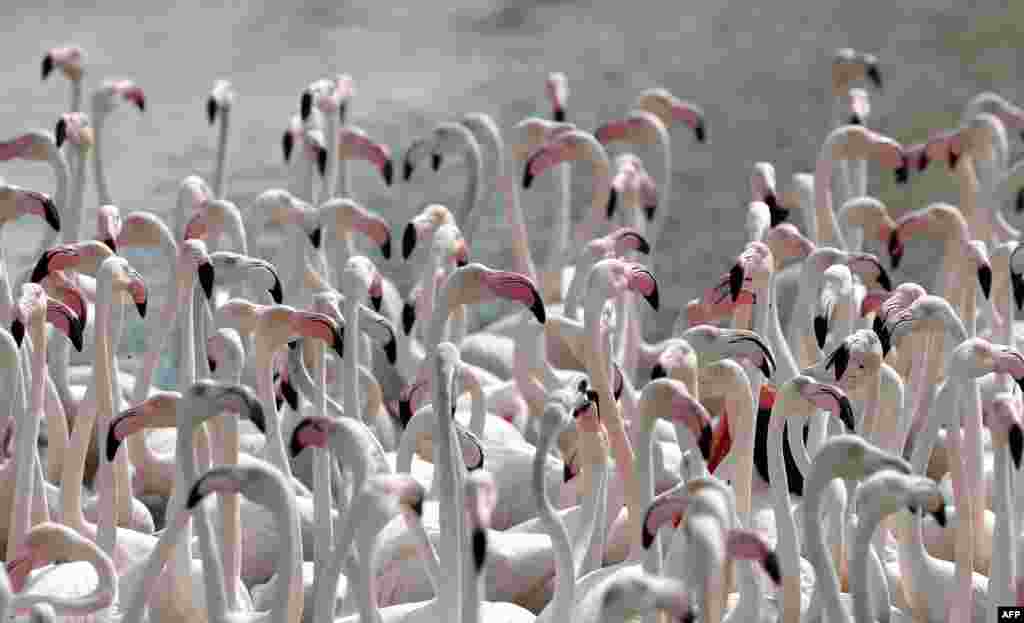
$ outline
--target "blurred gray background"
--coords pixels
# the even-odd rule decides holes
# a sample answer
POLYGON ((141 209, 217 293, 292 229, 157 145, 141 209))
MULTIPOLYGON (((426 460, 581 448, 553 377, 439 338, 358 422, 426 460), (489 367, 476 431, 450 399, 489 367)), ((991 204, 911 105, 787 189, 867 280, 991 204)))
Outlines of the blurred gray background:
MULTIPOLYGON (((797 171, 809 171, 830 124, 830 62, 835 48, 851 46, 880 56, 885 92, 872 94, 870 126, 905 143, 926 139, 930 130, 953 125, 970 95, 989 88, 1022 103, 1015 72, 1024 21, 1024 3, 943 0, 759 2, 728 0, 692 2, 484 1, 410 2, 165 2, 112 0, 95 9, 83 3, 7 1, 1 11, 4 32, 0 42, 6 78, 0 104, 0 136, 8 137, 28 128, 52 128, 68 101, 68 84, 59 73, 41 83, 40 60, 49 47, 74 42, 87 50, 87 93, 105 77, 131 77, 148 93, 145 115, 122 105, 108 124, 106 153, 112 192, 123 213, 143 209, 165 214, 173 204, 176 185, 187 174, 211 175, 216 133, 205 120, 205 99, 215 78, 230 79, 238 95, 233 111, 229 177, 230 197, 244 207, 260 191, 286 184, 279 137, 297 108, 299 91, 314 79, 345 71, 355 77, 357 90, 349 119, 398 152, 436 123, 468 112, 487 111, 506 131, 525 116, 550 114, 543 88, 548 71, 563 71, 570 79, 569 120, 588 130, 627 111, 641 89, 661 85, 705 108, 710 142, 698 146, 684 127, 674 132, 675 188, 665 239, 676 241, 654 266, 662 287, 662 310, 647 339, 664 337, 681 306, 727 269, 741 248, 750 166, 759 159, 774 162, 781 186, 797 171)), ((385 189, 372 169, 360 162, 354 168, 355 195, 388 219, 399 234, 417 206, 429 199, 456 204, 464 178, 459 167, 446 165, 441 176, 417 174, 411 183, 385 189)), ((905 188, 873 169, 869 189, 898 213, 941 199, 956 203, 956 188, 939 166, 905 188)), ((554 198, 552 181, 538 180, 537 189, 523 195, 536 260, 543 260, 554 198)), ((507 266, 505 235, 491 204, 484 207, 482 239, 472 249, 476 260, 507 266)), ((52 192, 52 178, 45 163, 1 163, 0 175, 13 183, 52 192)), ((43 224, 24 220, 5 230, 9 256, 24 266, 43 224)), ((398 256, 387 262, 374 252, 372 258, 405 289, 411 277, 398 256)), ((577 216, 589 200, 589 173, 580 165, 574 202, 577 216)), ((662 165, 656 150, 637 149, 652 174, 659 177, 662 165)), ((90 184, 85 224, 94 224, 95 194, 90 184)), ((919 266, 911 244, 906 271, 919 266)))

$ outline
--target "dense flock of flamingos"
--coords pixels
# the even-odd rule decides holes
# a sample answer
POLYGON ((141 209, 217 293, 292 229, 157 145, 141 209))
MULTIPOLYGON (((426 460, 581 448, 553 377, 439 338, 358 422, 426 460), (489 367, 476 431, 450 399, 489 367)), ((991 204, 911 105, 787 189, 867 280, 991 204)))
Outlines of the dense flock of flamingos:
POLYGON ((646 90, 623 115, 590 133, 572 125, 566 76, 552 73, 544 84, 552 118, 529 118, 503 130, 484 112, 440 124, 397 157, 347 118, 355 87, 348 75, 315 81, 303 90, 282 142, 290 186, 268 190, 242 209, 225 198, 233 87, 218 80, 206 100, 206 116, 219 131, 218 158, 209 184, 196 174, 183 180, 168 221, 148 211, 121 215, 104 169, 103 140, 123 104, 147 110, 143 89, 128 79, 98 83, 83 107, 86 65, 83 51, 71 45, 46 52, 41 77, 63 74, 71 84, 71 105, 52 131, 31 130, 0 143, 0 158, 46 162, 57 179, 53 194, 2 182, 0 223, 35 214, 50 226, 30 267, 9 267, 0 255, 0 355, 7 410, 2 415, 0 616, 36 620, 205 622, 594 621, 995 622, 997 606, 1024 605, 1021 462, 1024 449, 1024 362, 1014 317, 1024 304, 1024 257, 1001 209, 1008 197, 1024 210, 1009 161, 1010 137, 1024 129, 1024 110, 990 92, 968 102, 960 126, 908 147, 870 129, 869 89, 883 86, 877 57, 849 49, 837 50, 832 65, 833 123, 811 173, 797 173, 782 191, 771 163, 759 162, 751 170, 745 245, 719 280, 681 310, 670 339, 647 344, 643 328, 659 305, 659 282, 644 263, 670 245, 660 234, 675 203, 671 140, 681 128, 700 149, 708 134, 702 109, 660 88, 646 90), (351 198, 351 161, 367 161, 388 185, 423 177, 438 173, 448 159, 466 168, 465 194, 456 209, 429 202, 401 230, 401 259, 419 266, 417 285, 402 295, 368 256, 396 254, 390 221, 351 198), (905 182, 928 166, 945 167, 959 185, 959 204, 935 203, 895 218, 867 191, 870 168, 905 182), (514 266, 505 271, 473 262, 467 250, 495 196, 503 197, 514 266), (891 278, 914 237, 943 245, 933 290, 891 278), (533 261, 521 204, 543 200, 558 207, 544 264, 533 261), (139 366, 117 361, 125 314, 157 313, 139 366), (571 228, 571 171, 580 164, 592 170, 593 192, 582 222, 571 228), (176 354, 178 391, 156 391, 152 377, 166 348, 176 354), (119 252, 148 248, 168 275, 140 275, 119 252), (664 167, 653 176, 629 145, 656 146, 664 167), (83 222, 86 179, 92 174, 99 200, 95 224, 83 222), (147 500, 167 500, 166 524, 157 532, 147 500), (508 315, 481 327, 478 305, 499 305, 508 315), (154 283, 169 286, 158 310, 147 305, 154 283), (555 178, 549 192, 527 191, 544 176, 555 178), (777 301, 792 309, 784 331, 777 301))

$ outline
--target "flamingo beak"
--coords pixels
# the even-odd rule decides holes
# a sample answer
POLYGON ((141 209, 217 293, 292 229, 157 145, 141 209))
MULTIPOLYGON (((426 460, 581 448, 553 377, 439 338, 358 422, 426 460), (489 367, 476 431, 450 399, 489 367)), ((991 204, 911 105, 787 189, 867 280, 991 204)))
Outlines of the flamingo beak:
POLYGON ((68 337, 77 352, 82 352, 84 345, 84 338, 85 320, 69 316, 68 321, 69 330, 68 337))
POLYGON ((657 379, 666 377, 667 375, 665 370, 663 366, 659 363, 655 363, 652 369, 650 377, 652 381, 657 379))
POLYGON ((213 295, 214 282, 215 278, 213 265, 209 262, 204 263, 199 265, 197 269, 198 277, 201 287, 208 302, 211 300, 213 295))
POLYGON ((308 236, 309 239, 314 249, 319 249, 321 245, 321 236, 322 232, 320 227, 316 227, 308 236))
POLYGON ((216 101, 214 97, 210 96, 207 100, 206 105, 206 110, 208 122, 211 126, 215 122, 218 106, 216 101))
POLYGON ((479 573, 483 568, 486 559, 487 549, 487 536, 485 530, 477 528, 473 531, 472 538, 472 548, 473 560, 476 572, 479 573))
POLYGON ((417 231, 415 225, 410 221, 405 228, 402 239, 402 248, 403 260, 408 260, 408 259, 415 249, 418 237, 417 231))
MULTIPOLYGON (((546 320, 546 310, 543 301, 537 292, 534 289, 534 300, 529 309, 534 315, 539 324, 545 324, 546 320)), ((655 289, 654 297, 655 301, 654 308, 657 309, 656 300, 657 302, 657 290, 655 289)))
POLYGON ((926 151, 922 151, 919 157, 917 164, 917 171, 920 172, 924 171, 929 165, 931 161, 930 157, 926 151))
POLYGON ((299 397, 293 385, 286 378, 281 381, 280 387, 282 396, 292 410, 298 413, 299 409, 299 397))
POLYGON ((770 227, 775 227, 788 219, 790 213, 789 209, 783 207, 779 204, 777 196, 773 193, 769 193, 764 198, 764 203, 769 206, 770 216, 770 227))
POLYGON ((409 302, 405 302, 402 311, 402 324, 403 330, 406 335, 410 335, 411 331, 416 320, 416 313, 415 306, 409 302))
POLYGON ((391 186, 393 182, 394 172, 394 166, 391 158, 387 158, 381 166, 381 174, 384 182, 387 187, 391 186))
POLYGON ((892 284, 891 279, 888 274, 884 267, 883 268, 879 262, 878 266, 880 270, 878 277, 877 277, 879 284, 885 291, 890 292, 892 291, 892 284))
POLYGON ((283 289, 278 275, 274 272, 274 285, 268 290, 271 296, 273 301, 277 304, 281 304, 283 300, 283 289))
POLYGON ((49 275, 49 262, 52 255, 52 251, 46 251, 41 255, 34 268, 30 280, 34 283, 39 283, 49 275))
POLYGON ((947 523, 947 519, 945 509, 945 505, 943 504, 935 511, 931 513, 937 525, 941 527, 945 527, 947 523))
POLYGON ((701 428, 698 443, 698 447, 705 462, 709 461, 711 456, 713 437, 713 430, 710 423, 705 423, 701 428))
POLYGON ((737 302, 741 292, 743 283, 745 277, 743 268, 740 264, 736 264, 729 270, 729 283, 730 295, 733 303, 737 302))
POLYGON ((15 318, 12 322, 11 327, 11 334, 15 341, 16 345, 20 348, 25 334, 25 325, 19 318, 15 318))
POLYGON ((844 342, 833 352, 832 356, 826 364, 826 369, 831 366, 834 366, 834 375, 837 382, 840 380, 848 367, 849 361, 849 349, 847 344, 844 342))
POLYGON ((566 113, 564 109, 560 106, 553 109, 552 117, 553 121, 557 122, 562 123, 566 121, 566 113))
POLYGON ((844 395, 839 397, 838 401, 839 405, 839 419, 844 425, 848 432, 855 433, 855 423, 854 414, 851 402, 847 396, 844 395))
POLYGON ((411 408, 411 399, 407 398, 399 400, 399 421, 403 430, 406 428, 414 415, 411 408))
POLYGON ((779 559, 775 551, 770 551, 762 561, 762 567, 774 584, 781 585, 781 568, 779 559))
POLYGON ((828 331, 828 326, 827 319, 823 316, 818 315, 814 317, 813 326, 816 339, 819 349, 823 349, 826 342, 828 331))
POLYGON ((322 147, 318 149, 317 160, 317 164, 319 173, 322 178, 326 175, 328 153, 326 147, 322 147))
POLYGON ((112 421, 107 433, 106 456, 108 462, 112 462, 115 460, 121 441, 115 433, 117 421, 122 418, 118 418, 112 421))
POLYGON ((312 93, 308 90, 301 93, 300 104, 300 117, 303 122, 307 121, 312 112, 313 98, 312 93))
POLYGON ((577 472, 573 466, 573 461, 575 457, 571 457, 569 460, 563 463, 563 483, 569 482, 575 477, 577 472))
POLYGON ((397 359, 397 342, 393 337, 385 344, 383 348, 386 355, 388 361, 390 365, 395 366, 397 359))
POLYGON ((145 318, 146 314, 148 298, 140 302, 136 302, 137 310, 141 318, 145 318))
POLYGON ((1017 309, 1019 312, 1024 306, 1024 274, 1011 271, 1011 281, 1013 294, 1017 309))
POLYGON ((217 368, 217 361, 211 357, 207 357, 207 361, 209 369, 211 373, 215 373, 217 368))
POLYGON ((45 81, 52 72, 54 68, 54 64, 52 56, 48 54, 44 56, 41 65, 41 79, 45 81))
POLYGON ((1015 212, 1018 214, 1024 212, 1024 186, 1016 193, 1015 212))
POLYGON ((649 223, 653 221, 657 210, 657 204, 652 204, 643 206, 643 209, 646 221, 649 223))
POLYGON ((403 181, 408 182, 413 174, 415 166, 414 165, 409 158, 407 154, 403 162, 403 181))
POLYGON ((522 184, 523 189, 529 189, 531 186, 534 178, 534 174, 532 171, 532 165, 537 155, 535 154, 527 159, 524 169, 522 184))
POLYGON ((383 242, 379 245, 379 249, 382 256, 386 259, 391 259, 391 240, 390 231, 388 231, 387 236, 383 242))
POLYGON ((344 357, 343 353, 344 347, 344 326, 337 329, 332 327, 333 340, 332 341, 332 347, 339 357, 344 357))
POLYGON ((960 154, 956 153, 951 149, 949 149, 947 163, 950 170, 954 170, 956 167, 959 161, 960 154))
POLYGON ((41 200, 44 213, 44 221, 55 231, 59 233, 61 229, 60 216, 55 204, 52 199, 48 197, 45 197, 41 200))
POLYGON ((371 306, 373 310, 379 313, 382 307, 383 299, 383 295, 375 296, 370 295, 369 299, 370 297, 371 306))
POLYGON ((441 153, 431 153, 431 167, 434 172, 439 171, 443 162, 443 157, 441 153))
POLYGON ((299 455, 305 448, 307 444, 303 442, 303 434, 306 428, 310 428, 314 426, 314 422, 308 418, 301 420, 292 433, 289 443, 289 455, 293 458, 299 455))
POLYGON ((1012 459, 1016 469, 1020 470, 1022 458, 1022 453, 1024 453, 1024 431, 1019 424, 1014 423, 1010 428, 1008 432, 1008 443, 1012 459))
POLYGON ((883 83, 881 73, 877 63, 872 63, 867 68, 866 74, 871 83, 877 88, 881 90, 883 87, 883 83))
POLYGON ((983 265, 978 268, 977 274, 980 286, 983 294, 987 301, 990 297, 991 288, 993 276, 991 265, 983 265))
POLYGON ((113 253, 117 254, 117 246, 115 238, 108 238, 104 240, 103 239, 103 243, 110 248, 113 253))
MULTIPOLYGON (((67 136, 67 126, 65 118, 60 118, 56 124, 55 129, 55 143, 58 149, 61 148, 67 136)), ((1019 198, 1018 203, 1018 212, 1020 212, 1021 204, 1019 198)))
POLYGON ((613 187, 610 188, 608 202, 606 208, 606 220, 611 221, 614 216, 617 207, 618 197, 618 191, 613 187))
POLYGON ((294 138, 290 132, 286 131, 282 137, 282 149, 285 163, 289 162, 294 146, 294 138))
POLYGON ((849 118, 848 123, 851 125, 863 125, 863 122, 861 118, 858 114, 852 114, 849 118))
POLYGON ((900 240, 898 229, 894 229, 890 234, 888 242, 888 251, 890 256, 892 267, 894 270, 898 268, 903 256, 904 251, 903 246, 900 240))
POLYGON ((702 144, 706 143, 708 139, 707 134, 707 129, 704 120, 700 119, 695 126, 693 132, 694 130, 695 137, 698 143, 702 144))
POLYGON ((906 184, 909 179, 909 168, 910 164, 906 154, 902 154, 902 164, 894 170, 894 176, 897 184, 906 184))

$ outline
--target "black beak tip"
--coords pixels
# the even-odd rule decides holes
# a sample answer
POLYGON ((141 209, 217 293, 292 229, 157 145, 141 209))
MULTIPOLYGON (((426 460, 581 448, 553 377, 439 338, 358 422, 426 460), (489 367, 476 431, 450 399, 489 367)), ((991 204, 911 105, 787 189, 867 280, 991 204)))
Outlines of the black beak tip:
POLYGON ((323 178, 326 174, 328 154, 327 149, 322 147, 318 151, 317 157, 318 157, 317 163, 319 175, 323 178))
POLYGON ((208 123, 211 125, 215 122, 217 110, 218 106, 216 100, 212 97, 208 97, 206 104, 206 111, 208 123))
POLYGON ((764 377, 771 378, 773 373, 772 368, 767 358, 763 358, 759 367, 760 370, 764 377))
POLYGON ((566 113, 564 109, 560 107, 553 109, 552 119, 556 122, 560 123, 565 122, 566 118, 566 113))
POLYGON ((146 314, 148 299, 135 303, 140 317, 145 319, 146 314))
POLYGON ((713 430, 710 424, 706 424, 701 428, 700 437, 698 443, 698 447, 705 462, 709 461, 711 455, 713 436, 713 430))
POLYGON ((319 226, 309 234, 309 239, 314 249, 319 249, 321 245, 322 230, 319 226))
POLYGON ((950 170, 954 170, 959 162, 959 155, 950 150, 947 163, 950 170))
POLYGON ((1024 432, 1019 425, 1015 424, 1010 427, 1008 435, 1008 443, 1010 451, 1010 455, 1016 469, 1020 470, 1022 459, 1022 454, 1024 454, 1024 432))
POLYGON ((855 422, 853 409, 849 398, 845 396, 841 396, 838 401, 839 403, 839 417, 849 433, 855 432, 855 422))
POLYGON ((827 319, 823 316, 815 316, 813 323, 814 332, 819 349, 825 348, 824 347, 827 337, 828 330, 827 319))
POLYGON ((763 567, 766 573, 775 585, 781 585, 781 568, 779 559, 777 553, 774 551, 770 551, 767 555, 763 562, 763 567))
POLYGON ((888 249, 893 269, 897 269, 901 261, 903 254, 902 244, 900 240, 898 230, 893 230, 890 235, 888 242, 888 249))
POLYGON ((281 304, 283 300, 283 289, 279 278, 275 274, 274 278, 274 282, 273 286, 269 289, 269 293, 276 304, 281 304))
POLYGON ((31 282, 35 283, 39 283, 48 276, 49 272, 48 263, 49 265, 50 253, 48 252, 44 252, 37 262, 33 270, 31 277, 31 282))
POLYGON ((289 442, 289 454, 293 459, 304 450, 304 446, 299 439, 299 433, 304 427, 310 425, 306 420, 301 420, 292 433, 289 442))
POLYGON ((531 169, 532 169, 533 157, 527 160, 524 170, 522 181, 522 187, 525 189, 529 189, 531 186, 534 179, 534 175, 531 169))
POLYGON ((117 255, 117 247, 116 240, 112 238, 107 238, 102 242, 107 246, 108 246, 113 253, 117 255))
POLYGON ((208 302, 212 299, 215 277, 214 269, 212 263, 206 261, 206 263, 199 265, 197 271, 201 287, 208 302))
POLYGON ((413 174, 414 168, 413 164, 406 158, 403 163, 403 181, 408 182, 413 174))
POLYGON ((411 408, 411 401, 408 399, 399 400, 398 408, 399 406, 399 422, 403 430, 406 428, 414 415, 411 408))
POLYGON ((134 102, 135 103, 140 112, 145 112, 146 108, 145 98, 141 98, 134 102))
POLYGON ((285 401, 293 411, 298 412, 299 408, 299 397, 293 385, 288 381, 286 380, 281 382, 281 394, 285 401))
POLYGON ((930 158, 926 152, 922 152, 919 157, 917 164, 917 172, 921 172, 927 169, 931 161, 930 158))
POLYGON ((443 162, 443 157, 441 153, 431 153, 431 167, 434 172, 438 172, 441 167, 443 162))
POLYGON ((637 236, 637 246, 636 250, 640 253, 645 255, 649 255, 651 251, 650 245, 646 238, 642 236, 637 236))
POLYGON ((383 296, 370 296, 371 308, 372 306, 373 310, 379 313, 381 311, 383 300, 383 296))
POLYGON ((1013 294, 1017 309, 1019 312, 1024 306, 1024 276, 1020 273, 1016 273, 1011 270, 1011 282, 1013 294))
POLYGON ((402 252, 403 260, 408 260, 408 259, 415 249, 417 241, 417 234, 416 229, 412 222, 409 222, 405 227, 402 238, 402 252))
POLYGON ((1020 188, 1016 195, 1015 211, 1019 214, 1024 212, 1024 187, 1020 188))
POLYGON ((856 114, 852 114, 849 118, 848 123, 851 125, 863 125, 863 122, 860 116, 856 114))
POLYGON ((41 79, 45 81, 53 70, 54 66, 53 60, 51 55, 48 54, 44 56, 41 65, 41 79))
POLYGON ((667 375, 665 370, 663 366, 659 363, 655 363, 652 368, 650 377, 652 381, 657 379, 666 377, 667 375))
POLYGON ((837 382, 842 378, 849 364, 849 350, 845 342, 839 346, 835 352, 832 361, 834 365, 834 375, 837 382))
POLYGON ((392 159, 388 158, 382 166, 381 173, 384 182, 387 187, 393 186, 394 168, 392 159))
POLYGON ((944 504, 935 511, 931 513, 936 523, 940 527, 945 527, 947 524, 947 518, 944 504))
POLYGON ((294 139, 291 133, 286 131, 282 137, 282 149, 284 161, 289 163, 294 145, 294 139))
POLYGON ((410 335, 411 331, 416 320, 416 311, 414 305, 408 302, 403 304, 402 315, 402 327, 404 332, 407 336, 410 335))
POLYGON ((112 422, 108 430, 106 448, 106 458, 108 462, 112 462, 115 460, 120 443, 115 434, 114 435, 115 428, 112 422))
POLYGON ((658 311, 660 307, 660 292, 656 284, 651 293, 643 296, 654 311, 658 311))
POLYGON ((876 88, 881 89, 884 87, 880 70, 877 64, 871 64, 867 70, 867 76, 870 81, 876 88))
POLYGON ((731 299, 735 303, 738 299, 742 290, 742 287, 745 275, 742 266, 736 264, 729 270, 729 287, 731 299))
POLYGON ((895 180, 897 184, 904 184, 908 182, 909 178, 909 172, 910 164, 905 153, 902 157, 902 163, 894 171, 895 180))
POLYGON ((539 324, 546 324, 546 308, 538 292, 534 288, 534 301, 531 305, 530 308, 539 324))
POLYGON ((386 259, 390 259, 392 246, 390 234, 384 241, 380 246, 380 251, 382 256, 386 259))
POLYGON ((284 402, 283 398, 278 394, 275 394, 275 410, 280 411, 282 406, 284 402))
POLYGON ((211 373, 215 373, 217 368, 217 361, 211 357, 207 357, 208 367, 211 373))
POLYGON ((397 359, 397 343, 395 339, 391 339, 385 344, 384 349, 388 361, 390 365, 395 366, 397 359))
POLYGON ((656 537, 656 534, 652 533, 648 528, 645 521, 642 530, 642 546, 644 550, 649 549, 653 543, 656 537))
POLYGON ((475 529, 472 535, 472 554, 476 572, 479 573, 483 568, 486 560, 487 548, 487 537, 486 532, 482 529, 475 529))
POLYGON ((878 280, 879 284, 885 291, 890 292, 892 291, 892 284, 891 279, 887 272, 884 268, 879 265, 880 269, 880 272, 878 276, 878 280))
POLYGON ((12 321, 11 328, 11 334, 15 341, 16 345, 20 348, 25 334, 25 327, 21 320, 16 318, 12 321))
POLYGON ((84 337, 85 321, 83 318, 78 320, 72 320, 70 324, 70 333, 69 337, 72 344, 77 352, 82 352, 84 345, 84 337))
POLYGON ((204 496, 200 492, 200 486, 203 480, 199 480, 191 487, 186 504, 186 510, 192 511, 202 500, 204 496))
POLYGON ((66 132, 67 128, 65 119, 61 117, 56 124, 55 129, 55 143, 58 149, 61 148, 66 138, 66 132))
POLYGON ((248 414, 248 418, 261 434, 265 435, 267 430, 266 423, 266 418, 262 406, 258 403, 251 406, 248 414))
POLYGON ((704 121, 700 119, 694 129, 694 132, 697 142, 702 144, 706 143, 708 139, 707 132, 707 128, 704 121))
POLYGON ((313 100, 312 93, 308 91, 304 91, 301 95, 300 102, 300 117, 303 122, 307 121, 312 112, 312 106, 313 100))
POLYGON ((343 351, 344 351, 344 328, 332 331, 333 335, 332 348, 339 357, 344 357, 343 351))
POLYGON ((617 207, 618 193, 616 189, 612 187, 609 192, 609 196, 606 208, 606 219, 611 221, 614 216, 617 207))
POLYGON ((645 218, 648 223, 653 222, 657 209, 657 205, 644 205, 643 208, 645 218))
POLYGON ((990 297, 993 275, 991 266, 985 265, 978 268, 978 279, 984 297, 987 301, 990 297))

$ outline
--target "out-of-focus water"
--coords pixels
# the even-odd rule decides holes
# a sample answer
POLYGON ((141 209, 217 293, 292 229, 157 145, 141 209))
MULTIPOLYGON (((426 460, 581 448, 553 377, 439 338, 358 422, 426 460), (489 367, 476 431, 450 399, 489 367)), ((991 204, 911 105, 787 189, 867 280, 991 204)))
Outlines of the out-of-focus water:
MULTIPOLYGON (((105 77, 131 77, 148 93, 145 115, 123 105, 109 121, 105 149, 112 192, 123 212, 147 209, 166 214, 179 180, 190 173, 211 174, 215 133, 205 122, 204 101, 214 79, 229 78, 237 91, 230 150, 230 196, 244 206, 257 192, 285 184, 279 136, 297 107, 299 90, 314 79, 343 71, 354 75, 358 92, 351 110, 352 121, 397 150, 437 122, 476 110, 491 113, 505 130, 527 115, 547 113, 542 84, 548 71, 566 71, 571 87, 569 118, 585 129, 627 111, 640 89, 660 85, 703 106, 708 116, 710 145, 698 147, 684 131, 676 131, 673 210, 665 237, 678 241, 657 262, 664 310, 657 317, 663 335, 681 305, 727 268, 742 243, 749 167, 757 160, 774 160, 781 182, 793 172, 811 170, 830 115, 829 68, 833 49, 847 45, 879 53, 886 79, 886 91, 872 100, 872 127, 899 136, 920 109, 957 111, 980 86, 993 86, 1020 102, 1013 85, 976 85, 965 78, 956 53, 941 48, 942 29, 984 8, 952 8, 952 0, 751 3, 741 0, 681 3, 532 0, 424 2, 198 2, 107 1, 98 10, 77 2, 31 3, 13 0, 1 7, 4 92, 0 100, 0 137, 34 127, 51 128, 69 100, 68 85, 59 72, 40 82, 40 59, 47 48, 73 41, 87 50, 87 92, 105 77)), ((456 200, 463 179, 459 172, 444 176, 417 174, 412 183, 385 190, 373 170, 355 165, 355 194, 399 228, 426 199, 456 200)), ((551 183, 523 195, 535 251, 542 259, 553 200, 551 183)), ((2 163, 0 176, 22 185, 47 190, 53 185, 45 164, 2 163)), ((42 225, 20 222, 4 232, 12 257, 24 263, 42 225)), ((483 261, 502 262, 506 231, 485 213, 486 238, 473 249, 483 261)), ((410 273, 400 260, 375 257, 385 272, 407 285, 410 273)), ((577 184, 577 212, 590 200, 585 170, 577 184)), ((662 173, 656 150, 639 149, 655 177, 662 173)), ((90 187, 85 206, 94 211, 96 201, 90 187)), ((921 207, 893 205, 895 211, 921 207)))

